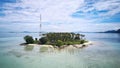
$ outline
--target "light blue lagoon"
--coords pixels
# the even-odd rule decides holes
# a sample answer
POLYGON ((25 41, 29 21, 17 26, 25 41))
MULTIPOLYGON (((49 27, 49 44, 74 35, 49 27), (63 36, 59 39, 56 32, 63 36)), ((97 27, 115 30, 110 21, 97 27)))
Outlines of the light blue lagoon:
POLYGON ((33 47, 32 46, 30 50, 27 50, 27 47, 18 45, 24 42, 23 37, 26 35, 31 35, 35 37, 39 37, 37 33, 0 33, 0 68, 120 68, 120 34, 112 33, 82 33, 86 35, 86 39, 91 41, 94 42, 93 45, 91 45, 82 49, 70 50, 60 50, 48 52, 43 52, 39 51, 40 48, 33 47))

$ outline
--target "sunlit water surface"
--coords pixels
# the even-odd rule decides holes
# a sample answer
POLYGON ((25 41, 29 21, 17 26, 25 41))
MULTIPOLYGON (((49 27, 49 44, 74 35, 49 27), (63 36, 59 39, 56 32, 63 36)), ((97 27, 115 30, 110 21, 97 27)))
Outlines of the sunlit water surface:
POLYGON ((0 36, 0 68, 120 68, 120 34, 108 33, 83 33, 86 35, 86 39, 90 40, 95 43, 92 43, 94 44, 87 47, 80 49, 69 49, 55 50, 45 49, 47 48, 41 49, 41 47, 39 46, 34 46, 30 47, 24 46, 20 46, 19 44, 24 42, 23 37, 26 35, 31 35, 35 37, 38 37, 38 34, 36 33, 29 33, 31 34, 25 33, 1 33, 0 36))

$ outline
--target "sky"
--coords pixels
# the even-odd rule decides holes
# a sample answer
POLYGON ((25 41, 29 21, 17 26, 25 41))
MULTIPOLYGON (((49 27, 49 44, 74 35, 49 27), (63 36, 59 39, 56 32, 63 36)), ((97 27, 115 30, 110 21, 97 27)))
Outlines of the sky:
POLYGON ((0 0, 0 32, 15 31, 19 32, 22 31, 32 31, 36 32, 39 31, 40 18, 40 14, 41 14, 42 20, 42 31, 47 32, 70 32, 74 31, 93 32, 97 32, 111 30, 116 30, 120 28, 120 0, 0 0))

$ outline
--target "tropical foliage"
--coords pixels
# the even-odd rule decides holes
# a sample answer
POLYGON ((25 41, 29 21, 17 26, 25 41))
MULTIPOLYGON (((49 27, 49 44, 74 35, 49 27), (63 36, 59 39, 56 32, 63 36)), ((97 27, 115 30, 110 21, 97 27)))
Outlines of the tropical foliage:
POLYGON ((47 42, 47 38, 45 37, 41 37, 39 40, 41 44, 46 44, 47 42))
POLYGON ((47 34, 43 34, 43 36, 38 40, 36 37, 35 40, 32 38, 33 37, 28 35, 24 37, 25 40, 27 44, 33 43, 42 44, 49 44, 54 45, 59 47, 63 45, 71 45, 78 44, 82 44, 86 42, 84 39, 85 35, 72 33, 45 33, 47 34))
POLYGON ((65 45, 69 45, 78 44, 82 44, 87 41, 84 40, 85 35, 72 33, 46 33, 45 35, 44 33, 44 38, 45 36, 48 42, 46 43, 58 46, 65 45))
POLYGON ((31 44, 34 43, 34 39, 32 38, 33 37, 28 35, 24 37, 24 41, 25 40, 27 44, 31 44))

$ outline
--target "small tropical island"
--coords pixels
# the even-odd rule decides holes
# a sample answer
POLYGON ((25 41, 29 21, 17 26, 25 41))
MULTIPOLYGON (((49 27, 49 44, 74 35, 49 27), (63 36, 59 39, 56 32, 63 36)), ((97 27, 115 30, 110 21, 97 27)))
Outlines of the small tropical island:
POLYGON ((69 33, 68 32, 62 33, 58 33, 52 32, 54 33, 50 33, 42 34, 41 38, 38 39, 38 38, 33 39, 33 37, 28 35, 24 37, 24 39, 26 43, 20 44, 23 45, 34 45, 32 46, 38 45, 51 47, 56 48, 62 49, 71 45, 76 48, 82 48, 86 46, 91 44, 92 43, 86 40, 85 39, 85 35, 81 34, 69 33))
POLYGON ((58 49, 62 49, 71 45, 73 47, 78 48, 82 48, 90 44, 91 44, 91 42, 86 40, 85 37, 85 35, 77 33, 69 32, 56 32, 42 33, 41 29, 42 27, 42 22, 41 13, 40 15, 40 35, 39 33, 40 37, 41 38, 37 38, 33 39, 33 37, 28 35, 24 37, 25 43, 20 44, 23 45, 33 45, 31 46, 39 45, 47 47, 58 48, 58 49))

